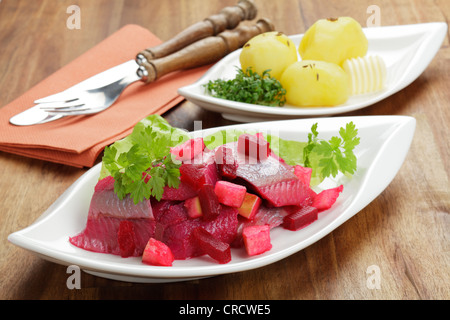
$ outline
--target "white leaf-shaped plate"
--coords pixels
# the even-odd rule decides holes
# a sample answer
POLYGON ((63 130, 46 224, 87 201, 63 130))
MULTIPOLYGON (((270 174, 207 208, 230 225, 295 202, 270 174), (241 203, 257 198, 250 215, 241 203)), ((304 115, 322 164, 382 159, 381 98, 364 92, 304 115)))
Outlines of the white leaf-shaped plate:
MULTIPOLYGON (((246 122, 333 115, 357 110, 371 105, 384 99, 406 87, 416 79, 427 67, 439 49, 447 32, 447 24, 443 22, 434 22, 421 24, 367 28, 363 29, 369 42, 369 47, 367 55, 378 55, 384 60, 387 70, 386 84, 384 89, 377 92, 352 96, 343 104, 331 107, 320 107, 300 108, 287 105, 283 107, 270 107, 231 101, 213 97, 205 92, 204 84, 217 79, 231 79, 235 77, 236 67, 240 67, 239 56, 242 49, 232 52, 216 64, 196 83, 181 88, 177 91, 188 100, 207 110, 221 113, 224 118, 235 121, 246 122)), ((289 36, 298 47, 303 35, 289 36)))
POLYGON ((330 209, 319 214, 318 220, 301 230, 294 232, 279 227, 271 230, 272 250, 260 255, 248 257, 243 249, 232 249, 232 261, 227 264, 218 264, 207 256, 185 260, 176 260, 172 267, 160 267, 144 265, 139 257, 123 258, 114 255, 90 252, 76 247, 69 243, 68 238, 77 234, 84 229, 91 199, 100 171, 100 163, 85 173, 52 204, 40 218, 28 227, 9 235, 8 240, 18 246, 29 250, 50 261, 64 265, 76 265, 86 272, 111 279, 133 282, 166 282, 187 280, 243 271, 261 267, 290 256, 322 238, 364 208, 385 189, 395 176, 402 164, 409 149, 415 130, 415 118, 403 116, 367 116, 365 117, 347 117, 287 120, 235 125, 192 132, 194 136, 208 135, 218 130, 231 128, 252 129, 276 135, 289 140, 307 141, 307 135, 312 125, 317 121, 320 138, 328 139, 337 134, 339 128, 352 121, 357 127, 361 141, 355 150, 358 160, 358 169, 356 174, 350 179, 343 176, 326 182, 326 188, 344 184, 344 189, 334 206, 330 209))

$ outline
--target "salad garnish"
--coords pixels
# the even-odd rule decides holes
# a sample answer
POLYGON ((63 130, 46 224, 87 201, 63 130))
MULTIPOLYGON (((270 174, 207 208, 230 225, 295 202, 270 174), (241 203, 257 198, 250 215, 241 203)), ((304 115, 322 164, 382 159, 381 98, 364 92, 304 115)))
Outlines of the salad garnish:
POLYGON ((181 163, 174 161, 170 155, 170 148, 178 143, 187 139, 186 132, 171 127, 164 119, 159 116, 150 116, 137 124, 130 136, 105 148, 102 161, 103 165, 103 172, 108 172, 115 180, 114 189, 119 198, 122 199, 129 194, 135 204, 152 196, 159 200, 161 199, 165 186, 177 188, 179 184, 180 171, 178 169, 181 163))
POLYGON ((351 122, 346 124, 345 128, 340 128, 339 133, 340 137, 334 136, 330 139, 328 141, 318 138, 318 123, 315 123, 311 128, 311 133, 308 134, 308 143, 303 149, 303 165, 315 169, 315 175, 319 177, 320 181, 330 176, 336 177, 338 172, 351 175, 355 173, 357 166, 357 159, 353 151, 356 146, 360 143, 360 138, 357 137, 358 131, 353 122, 351 122))

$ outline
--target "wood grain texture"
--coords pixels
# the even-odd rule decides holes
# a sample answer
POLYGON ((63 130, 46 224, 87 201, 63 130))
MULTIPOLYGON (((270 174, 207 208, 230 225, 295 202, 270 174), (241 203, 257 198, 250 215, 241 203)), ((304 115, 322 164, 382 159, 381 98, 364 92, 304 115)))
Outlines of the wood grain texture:
MULTIPOLYGON (((8 234, 32 224, 86 169, 77 169, 0 152, 0 299, 271 299, 406 299, 445 300, 450 298, 450 196, 449 192, 450 146, 448 123, 450 123, 449 93, 450 55, 448 33, 441 48, 422 75, 408 87, 385 100, 366 108, 346 115, 412 115, 417 121, 416 133, 406 160, 392 183, 370 204, 355 216, 324 238, 294 255, 263 268, 205 279, 171 284, 137 284, 109 280, 82 273, 80 290, 68 290, 66 267, 45 261, 7 242, 8 234), (367 285, 369 266, 379 266, 381 274, 381 289, 370 289, 367 285)), ((236 1, 186 0, 95 0, 1 0, 0 9, 0 107, 7 104, 38 82, 78 56, 126 24, 133 23, 147 28, 164 41, 169 39, 185 28, 229 5, 234 5, 236 1), (74 3, 81 8, 81 30, 71 30, 66 27, 67 8, 74 3)), ((368 17, 367 8, 374 3, 370 0, 327 1, 323 0, 255 0, 258 7, 258 16, 271 19, 277 30, 289 34, 302 33, 319 18, 351 16, 365 26, 368 17)), ((450 20, 450 0, 381 0, 376 2, 381 10, 381 25, 397 25, 450 20)), ((192 130, 194 120, 201 120, 204 128, 233 123, 188 102, 184 102, 163 116, 173 125, 192 130)))

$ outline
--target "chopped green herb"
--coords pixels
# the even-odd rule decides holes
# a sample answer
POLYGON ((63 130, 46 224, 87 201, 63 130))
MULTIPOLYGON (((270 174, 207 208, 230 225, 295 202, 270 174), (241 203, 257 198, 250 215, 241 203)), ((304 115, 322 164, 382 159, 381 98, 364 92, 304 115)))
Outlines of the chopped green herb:
POLYGON ((283 106, 286 101, 285 97, 286 91, 278 80, 270 76, 270 70, 264 71, 262 75, 252 71, 249 67, 245 72, 241 69, 237 68, 238 73, 234 79, 228 80, 218 79, 213 81, 211 80, 206 84, 204 85, 208 93, 215 97, 235 101, 268 106, 283 106))

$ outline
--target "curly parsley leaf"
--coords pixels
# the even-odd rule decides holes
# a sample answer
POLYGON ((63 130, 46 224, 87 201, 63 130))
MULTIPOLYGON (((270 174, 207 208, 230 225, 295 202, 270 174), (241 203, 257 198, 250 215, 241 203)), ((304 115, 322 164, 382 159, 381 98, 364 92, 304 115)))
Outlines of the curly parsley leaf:
POLYGON ((283 106, 286 101, 285 97, 286 91, 278 80, 270 76, 270 70, 266 70, 260 75, 249 68, 244 72, 241 68, 237 68, 237 74, 234 79, 228 80, 218 79, 213 81, 211 80, 206 84, 204 86, 209 94, 215 97, 228 100, 268 106, 283 106))
POLYGON ((308 143, 303 149, 303 159, 304 165, 313 169, 314 174, 322 180, 328 176, 336 177, 339 172, 346 174, 354 174, 357 167, 357 159, 353 151, 356 146, 360 143, 360 138, 357 137, 358 131, 353 122, 346 124, 345 128, 340 128, 339 132, 339 136, 333 136, 328 141, 318 138, 317 122, 311 128, 311 133, 308 134, 308 143))

